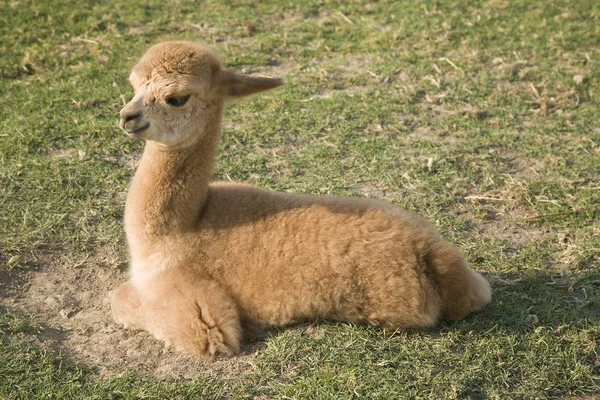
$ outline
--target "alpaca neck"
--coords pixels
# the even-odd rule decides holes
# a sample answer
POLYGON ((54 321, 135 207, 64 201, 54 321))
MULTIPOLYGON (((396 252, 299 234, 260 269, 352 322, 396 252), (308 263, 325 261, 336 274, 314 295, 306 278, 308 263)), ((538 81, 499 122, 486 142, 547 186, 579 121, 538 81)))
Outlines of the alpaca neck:
POLYGON ((207 197, 208 185, 212 172, 220 135, 220 111, 215 124, 209 124, 201 140, 192 146, 178 149, 165 148, 153 142, 148 141, 129 190, 125 212, 125 225, 127 237, 132 255, 147 256, 157 251, 155 247, 174 235, 183 234, 193 229, 201 216, 207 197))

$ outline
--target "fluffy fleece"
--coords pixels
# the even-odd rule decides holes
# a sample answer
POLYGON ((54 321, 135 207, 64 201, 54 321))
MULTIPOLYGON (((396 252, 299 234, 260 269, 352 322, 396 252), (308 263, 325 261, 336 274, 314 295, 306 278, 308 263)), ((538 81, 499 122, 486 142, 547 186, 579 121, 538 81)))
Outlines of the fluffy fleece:
POLYGON ((418 216, 383 202, 358 198, 316 197, 278 193, 239 183, 209 182, 219 141, 223 107, 228 98, 244 96, 282 85, 278 79, 245 76, 223 69, 215 54, 203 45, 186 42, 164 42, 151 47, 133 69, 130 79, 136 95, 121 111, 121 126, 129 135, 146 141, 145 149, 128 194, 125 216, 125 225, 131 257, 130 279, 115 291, 111 300, 114 320, 130 328, 143 329, 185 353, 205 357, 239 352, 243 324, 260 328, 286 325, 305 320, 324 319, 365 323, 389 329, 431 327, 443 318, 457 320, 485 306, 491 299, 490 287, 486 280, 471 268, 455 247, 442 239, 434 227, 418 216))

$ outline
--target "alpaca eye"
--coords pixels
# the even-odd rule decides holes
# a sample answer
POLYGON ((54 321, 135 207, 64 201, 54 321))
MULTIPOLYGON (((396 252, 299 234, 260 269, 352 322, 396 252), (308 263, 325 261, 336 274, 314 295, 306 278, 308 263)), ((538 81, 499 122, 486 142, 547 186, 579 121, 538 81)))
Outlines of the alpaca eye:
POLYGON ((190 97, 190 95, 185 95, 187 96, 182 96, 178 97, 176 96, 170 97, 166 99, 166 102, 173 107, 181 107, 186 104, 190 97))

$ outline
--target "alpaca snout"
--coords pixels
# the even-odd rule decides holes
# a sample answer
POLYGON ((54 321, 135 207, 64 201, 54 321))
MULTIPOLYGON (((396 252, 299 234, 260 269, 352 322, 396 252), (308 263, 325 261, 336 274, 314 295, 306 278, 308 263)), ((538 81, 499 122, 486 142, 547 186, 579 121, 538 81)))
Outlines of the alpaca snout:
POLYGON ((120 126, 124 131, 130 135, 135 135, 140 133, 148 128, 150 124, 147 122, 143 121, 143 113, 140 111, 128 111, 124 109, 120 112, 121 117, 120 126))

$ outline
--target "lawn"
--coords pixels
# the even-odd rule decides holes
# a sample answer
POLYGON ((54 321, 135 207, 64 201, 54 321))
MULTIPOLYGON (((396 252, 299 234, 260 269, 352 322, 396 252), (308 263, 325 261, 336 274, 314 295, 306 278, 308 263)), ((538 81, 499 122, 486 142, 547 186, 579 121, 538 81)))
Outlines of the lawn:
POLYGON ((0 399, 87 398, 107 399, 269 398, 590 399, 600 396, 600 3, 596 1, 333 1, 203 1, 90 2, 14 0, 0 5, 0 399), (361 196, 381 199, 425 216, 490 280, 495 294, 488 308, 456 323, 445 323, 427 331, 387 332, 350 324, 308 323, 279 330, 262 342, 246 344, 242 356, 210 362, 189 359, 169 350, 143 332, 127 332, 112 323, 107 295, 126 278, 127 254, 122 221, 125 195, 144 144, 130 140, 117 127, 119 109, 133 96, 126 79, 132 66, 150 44, 171 39, 202 41, 217 50, 226 66, 246 73, 285 78, 285 87, 228 105, 214 179, 246 182, 279 191, 307 194, 361 196))

